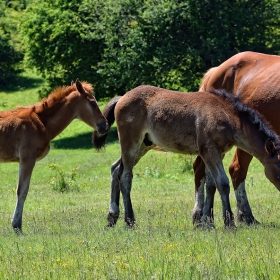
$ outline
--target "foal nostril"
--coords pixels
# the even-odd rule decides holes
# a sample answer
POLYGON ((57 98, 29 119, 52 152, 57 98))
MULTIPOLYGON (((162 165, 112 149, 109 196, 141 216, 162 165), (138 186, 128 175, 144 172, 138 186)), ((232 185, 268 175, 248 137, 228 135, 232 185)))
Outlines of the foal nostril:
POLYGON ((103 121, 97 124, 97 129, 98 133, 102 135, 107 133, 109 129, 108 123, 107 121, 103 121))

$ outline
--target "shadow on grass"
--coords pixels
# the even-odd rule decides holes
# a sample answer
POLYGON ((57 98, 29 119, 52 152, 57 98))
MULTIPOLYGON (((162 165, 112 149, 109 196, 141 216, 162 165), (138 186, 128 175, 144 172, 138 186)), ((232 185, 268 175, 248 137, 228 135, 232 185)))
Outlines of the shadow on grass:
POLYGON ((16 76, 12 81, 5 85, 0 85, 0 91, 3 91, 7 93, 12 93, 16 91, 36 88, 43 85, 44 84, 44 80, 41 78, 32 77, 20 76, 16 76))
MULTIPOLYGON (((71 137, 53 140, 51 143, 52 143, 52 147, 56 149, 89 149, 93 148, 92 139, 92 133, 90 132, 86 133, 80 134, 74 137, 71 137)), ((117 129, 116 127, 112 127, 107 138, 106 145, 107 145, 114 142, 118 140, 117 129)))

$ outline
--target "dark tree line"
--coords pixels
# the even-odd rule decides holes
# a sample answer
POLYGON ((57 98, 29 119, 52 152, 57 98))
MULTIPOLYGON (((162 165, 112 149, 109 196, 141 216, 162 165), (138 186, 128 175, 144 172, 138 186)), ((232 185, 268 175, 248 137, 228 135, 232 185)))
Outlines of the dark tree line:
POLYGON ((29 0, 33 3, 23 9, 20 19, 20 33, 26 67, 35 67, 44 77, 48 82, 51 88, 57 85, 66 84, 77 77, 93 83, 98 97, 108 97, 124 93, 128 90, 140 84, 150 84, 171 89, 188 91, 197 90, 203 73, 212 66, 216 66, 237 52, 249 50, 280 55, 280 4, 278 0, 233 0, 229 1, 209 0, 102 0, 29 0))

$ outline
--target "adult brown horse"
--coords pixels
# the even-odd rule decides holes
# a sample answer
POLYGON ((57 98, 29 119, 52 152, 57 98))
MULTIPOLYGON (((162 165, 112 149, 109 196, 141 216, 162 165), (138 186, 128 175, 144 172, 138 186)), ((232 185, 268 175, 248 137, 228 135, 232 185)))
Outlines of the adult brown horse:
POLYGON ((19 162, 19 177, 17 191, 17 201, 12 221, 12 225, 16 232, 21 232, 22 228, 22 216, 24 204, 28 193, 31 176, 36 161, 45 157, 50 149, 50 144, 51 140, 64 130, 70 123, 73 119, 77 118, 81 120, 98 131, 101 134, 108 132, 108 123, 98 107, 95 97, 92 95, 93 91, 92 85, 87 83, 80 83, 78 78, 75 83, 70 86, 57 88, 49 95, 47 99, 43 99, 39 104, 27 107, 21 107, 11 111, 0 112, 0 162, 19 162))
MULTIPOLYGON (((238 101, 236 97, 224 91, 219 91, 188 93, 177 92, 150 86, 140 86, 119 97, 112 99, 107 105, 103 113, 107 119, 110 127, 115 120, 116 121, 121 149, 121 158, 114 163, 111 168, 112 179, 111 184, 111 198, 108 216, 108 226, 115 226, 119 216, 119 204, 120 192, 122 193, 125 212, 125 222, 131 227, 135 221, 130 195, 133 175, 133 168, 141 158, 151 149, 157 145, 167 151, 185 154, 197 154, 201 156, 212 176, 221 196, 224 222, 226 226, 234 226, 234 220, 229 201, 229 181, 224 170, 222 159, 223 155, 234 145, 250 153, 259 159, 264 166, 266 175, 275 186, 280 190, 280 142, 278 137, 255 111, 238 101)), ((105 145, 107 134, 99 137, 98 133, 94 133, 93 138, 94 145, 98 150, 105 145)))
MULTIPOLYGON (((238 96, 242 102, 260 112, 271 125, 276 133, 280 136, 280 123, 279 119, 280 97, 280 56, 262 54, 253 52, 243 52, 232 57, 217 67, 210 69, 205 75, 202 81, 200 91, 204 91, 211 88, 220 89, 224 89, 238 96)), ((230 165, 229 170, 232 180, 237 202, 237 219, 248 224, 254 223, 258 223, 252 213, 247 197, 245 187, 245 181, 249 165, 252 159, 252 155, 238 148, 230 165)), ((193 221, 195 224, 200 222, 202 216, 208 216, 213 221, 213 208, 214 196, 216 188, 212 180, 208 180, 206 191, 206 200, 204 204, 204 199, 205 165, 199 156, 194 163, 195 180, 196 200, 195 206, 193 210, 193 221)))

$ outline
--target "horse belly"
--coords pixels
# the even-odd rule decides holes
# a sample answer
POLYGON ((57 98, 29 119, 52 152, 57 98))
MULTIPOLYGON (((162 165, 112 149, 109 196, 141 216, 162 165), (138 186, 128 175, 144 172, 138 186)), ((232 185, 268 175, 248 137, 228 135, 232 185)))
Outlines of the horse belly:
POLYGON ((189 133, 184 133, 180 132, 180 134, 178 133, 172 134, 167 130, 165 131, 161 131, 160 133, 156 131, 149 133, 149 137, 152 142, 158 146, 159 146, 165 150, 168 151, 176 153, 189 154, 198 154, 198 148, 196 142, 196 138, 193 134, 189 133))
POLYGON ((36 160, 39 160, 45 157, 49 151, 49 141, 44 138, 47 138, 43 136, 39 137, 33 130, 28 129, 29 127, 25 125, 18 126, 12 125, 4 125, 0 120, 0 162, 18 162, 22 156, 27 157, 32 157, 36 160))
POLYGON ((17 150, 17 141, 14 141, 11 139, 3 137, 4 136, 0 134, 0 162, 18 162, 19 158, 19 156, 17 150))

